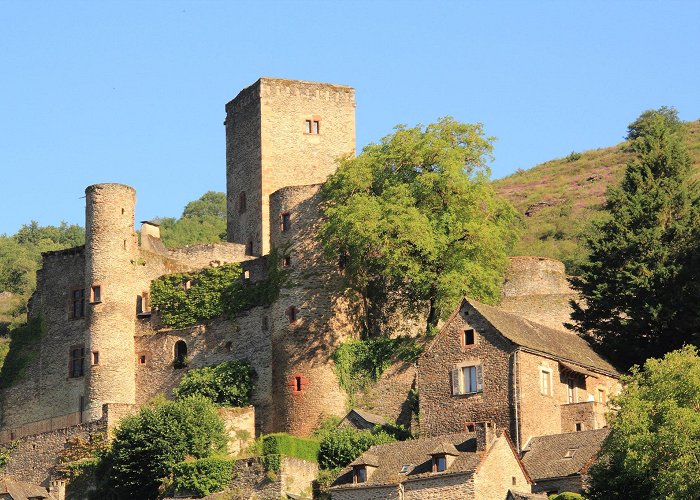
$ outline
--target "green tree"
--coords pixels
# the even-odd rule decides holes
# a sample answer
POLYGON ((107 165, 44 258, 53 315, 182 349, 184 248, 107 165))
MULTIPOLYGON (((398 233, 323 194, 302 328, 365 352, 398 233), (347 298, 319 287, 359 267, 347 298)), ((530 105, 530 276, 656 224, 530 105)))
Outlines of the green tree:
POLYGON ((449 117, 423 128, 399 126, 378 144, 370 144, 358 157, 341 159, 337 172, 329 178, 323 189, 325 222, 319 234, 329 258, 342 259, 349 285, 362 299, 365 335, 377 335, 386 313, 397 307, 406 312, 427 313, 427 325, 432 326, 453 309, 464 294, 490 303, 497 300, 509 250, 517 239, 519 218, 511 205, 497 197, 489 181, 488 162, 492 148, 492 138, 486 137, 480 124, 461 124, 449 117))
POLYGON ((249 404, 253 386, 252 379, 254 372, 248 363, 237 361, 230 361, 211 366, 205 367, 188 371, 181 380, 179 386, 174 390, 174 394, 177 399, 199 394, 217 405, 226 406, 244 406, 249 404))
POLYGON ((596 348, 622 368, 641 363, 648 357, 658 357, 689 342, 698 343, 700 282, 697 266, 690 265, 697 256, 697 240, 700 223, 700 199, 697 186, 690 178, 690 158, 681 140, 682 126, 674 109, 663 108, 644 112, 628 129, 630 148, 636 155, 627 165, 621 185, 610 189, 607 196, 608 217, 594 226, 587 242, 590 252, 590 261, 583 265, 581 275, 572 283, 585 299, 585 305, 574 305, 574 328, 592 342, 596 348))
POLYGON ((160 400, 142 409, 138 414, 125 418, 116 429, 111 445, 101 457, 96 476, 101 479, 100 489, 106 492, 113 492, 117 498, 133 498, 152 499, 157 497, 163 478, 169 475, 174 466, 189 456, 199 459, 211 456, 216 452, 224 451, 226 443, 224 425, 211 401, 199 396, 192 396, 176 401, 160 400))
POLYGON ((161 237, 165 245, 172 248, 195 244, 224 241, 226 237, 226 198, 225 193, 209 191, 196 200, 188 203, 185 208, 181 217, 177 219, 170 217, 157 219, 161 226, 161 237))
POLYGON ((655 499, 679 499, 700 498, 700 360, 697 349, 691 345, 667 354, 662 359, 648 359, 642 369, 634 367, 630 375, 622 378, 623 392, 612 402, 620 408, 616 415, 612 415, 611 430, 597 461, 590 469, 591 482, 589 496, 594 499, 636 498, 655 499))
POLYGON ((396 440, 393 436, 385 432, 378 427, 374 430, 370 431, 369 430, 359 431, 353 428, 338 428, 325 434, 321 441, 319 451, 319 466, 323 469, 338 469, 346 466, 366 451, 372 446, 392 442, 396 440))

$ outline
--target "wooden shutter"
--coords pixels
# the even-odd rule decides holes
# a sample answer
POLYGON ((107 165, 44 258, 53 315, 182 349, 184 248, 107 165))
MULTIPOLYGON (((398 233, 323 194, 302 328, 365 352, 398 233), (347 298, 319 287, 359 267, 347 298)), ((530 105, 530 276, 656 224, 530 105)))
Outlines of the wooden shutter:
POLYGON ((482 364, 476 365, 476 388, 477 392, 483 392, 483 376, 482 365, 480 365, 482 364))
POLYGON ((451 373, 452 385, 452 393, 453 395, 457 395, 462 394, 461 390, 460 389, 460 369, 456 368, 452 369, 451 373))

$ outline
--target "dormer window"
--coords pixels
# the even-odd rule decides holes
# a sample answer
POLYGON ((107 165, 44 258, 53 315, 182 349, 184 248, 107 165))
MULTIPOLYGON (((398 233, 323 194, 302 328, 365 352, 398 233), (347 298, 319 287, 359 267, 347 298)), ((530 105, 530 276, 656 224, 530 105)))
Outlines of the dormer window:
POLYGON ((442 454, 443 455, 435 455, 433 458, 433 472, 444 472, 447 468, 447 459, 446 455, 442 454))
POLYGON ((357 483, 363 483, 367 481, 367 467, 365 466, 359 466, 354 468, 354 482, 357 483))
POLYGON ((568 449, 565 454, 564 457, 564 458, 569 459, 573 458, 577 450, 578 449, 568 449))

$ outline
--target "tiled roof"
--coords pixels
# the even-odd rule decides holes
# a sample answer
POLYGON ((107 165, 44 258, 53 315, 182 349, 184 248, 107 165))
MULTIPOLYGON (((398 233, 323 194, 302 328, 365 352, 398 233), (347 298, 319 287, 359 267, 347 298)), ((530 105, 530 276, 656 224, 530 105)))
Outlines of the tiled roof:
POLYGON ((29 498, 35 499, 33 498, 53 499, 54 497, 48 493, 46 489, 40 486, 34 484, 6 479, 2 479, 0 482, 0 494, 7 494, 14 500, 26 500, 29 498))
POLYGON ((459 433, 444 435, 432 438, 419 439, 373 446, 367 451, 378 458, 379 467, 370 474, 366 482, 353 485, 352 472, 352 467, 347 466, 333 484, 333 487, 359 487, 385 485, 395 485, 408 479, 417 478, 433 475, 466 472, 474 471, 479 463, 484 452, 476 452, 476 439, 474 433, 459 433), (432 473, 432 459, 430 454, 444 443, 453 446, 459 454, 446 471, 439 473, 432 473), (404 465, 411 465, 405 474, 400 473, 404 465))
POLYGON ((606 436, 610 433, 608 428, 602 429, 569 433, 535 437, 531 439, 527 449, 522 459, 523 464, 531 477, 535 482, 548 478, 562 477, 577 474, 593 460, 598 453, 606 436), (566 459, 567 453, 572 456, 566 459))
POLYGON ((387 420, 383 417, 379 415, 374 414, 364 410, 354 408, 350 410, 348 415, 353 412, 355 413, 364 420, 368 423, 374 425, 382 425, 387 423, 387 420))
POLYGON ((514 314, 508 313, 497 307, 486 305, 469 299, 468 303, 472 306, 505 337, 515 344, 524 347, 565 360, 580 364, 585 367, 602 371, 609 374, 617 375, 618 373, 613 366, 592 350, 586 341, 576 335, 567 334, 563 332, 528 320, 514 314))

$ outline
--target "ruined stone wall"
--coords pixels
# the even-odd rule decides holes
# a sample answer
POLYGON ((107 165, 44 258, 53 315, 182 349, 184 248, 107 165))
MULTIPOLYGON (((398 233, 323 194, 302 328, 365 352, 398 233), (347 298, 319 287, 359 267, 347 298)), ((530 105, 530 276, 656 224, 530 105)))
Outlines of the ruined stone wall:
POLYGON ((84 377, 70 378, 68 366, 71 347, 86 344, 86 318, 70 319, 69 293, 73 288, 84 288, 85 260, 83 246, 78 248, 45 254, 42 268, 37 274, 37 289, 31 302, 30 316, 44 315, 46 333, 37 348, 36 355, 19 380, 10 387, 2 390, 2 429, 6 430, 30 423, 73 414, 80 411, 81 398, 86 394, 84 377))
POLYGON ((298 435, 307 435, 327 416, 343 416, 346 410, 346 393, 339 387, 330 356, 343 340, 358 333, 359 329, 352 320, 341 276, 335 262, 328 262, 323 255, 316 237, 319 225, 319 185, 280 189, 271 198, 271 244, 289 257, 287 278, 281 289, 279 298, 270 308, 273 356, 272 369, 272 396, 275 406, 275 429, 298 435), (285 231, 275 222, 281 213, 290 213, 290 228, 285 231), (289 321, 292 309, 296 317, 295 321, 289 321), (297 390, 297 378, 302 389, 297 390))
POLYGON ((255 410, 253 406, 245 407, 225 407, 217 408, 217 412, 223 421, 228 438, 227 451, 230 455, 236 455, 247 448, 254 440, 256 435, 255 428, 255 410))
POLYGON ((513 376, 510 357, 514 347, 506 340, 470 306, 466 306, 445 325, 433 342, 419 359, 418 376, 420 431, 423 437, 465 431, 465 422, 493 421, 497 427, 511 430, 513 420, 511 383, 513 376), (452 369, 460 366, 480 363, 483 370, 483 392, 464 395, 452 395, 452 369), (466 329, 475 329, 475 346, 463 347, 461 339, 466 329))
POLYGON ((335 159, 343 155, 355 153, 355 113, 354 91, 351 87, 320 83, 268 78, 263 78, 242 92, 226 106, 227 154, 227 182, 229 229, 229 241, 245 244, 252 239, 255 256, 268 254, 270 227, 269 195, 283 187, 321 183, 336 169, 335 159), (305 120, 320 121, 318 133, 307 133, 305 120), (246 192, 246 211, 240 212, 240 192, 246 192))
POLYGON ((411 390, 416 389, 417 368, 412 362, 400 361, 393 364, 384 372, 380 378, 369 390, 366 394, 358 395, 358 406, 409 428, 415 432, 419 429, 413 425, 417 424, 413 410, 411 390))
POLYGON ((503 436, 496 439, 479 466, 475 480, 475 498, 492 499, 505 499, 509 489, 528 491, 530 486, 527 479, 510 446, 505 437, 503 436))
POLYGON ((283 456, 281 462, 281 469, 279 475, 282 493, 289 493, 300 496, 304 498, 312 498, 313 483, 318 477, 319 468, 317 463, 307 461, 299 458, 283 456))
POLYGON ((179 262, 186 263, 188 267, 194 269, 210 267, 216 267, 226 264, 246 261, 253 258, 245 255, 245 244, 223 243, 212 243, 197 245, 192 245, 168 251, 169 257, 179 262))
POLYGON ((187 370, 217 364, 225 361, 236 360, 246 361, 252 366, 256 373, 251 404, 255 405, 257 433, 263 432, 268 433, 276 430, 273 425, 271 386, 272 371, 270 323, 270 313, 268 308, 256 307, 238 316, 235 320, 217 319, 206 324, 174 330, 151 331, 147 334, 136 337, 136 372, 137 402, 140 406, 159 394, 169 396, 187 370), (188 367, 184 368, 175 368, 175 343, 182 340, 187 346, 188 367), (268 317, 266 330, 263 317, 268 317))

